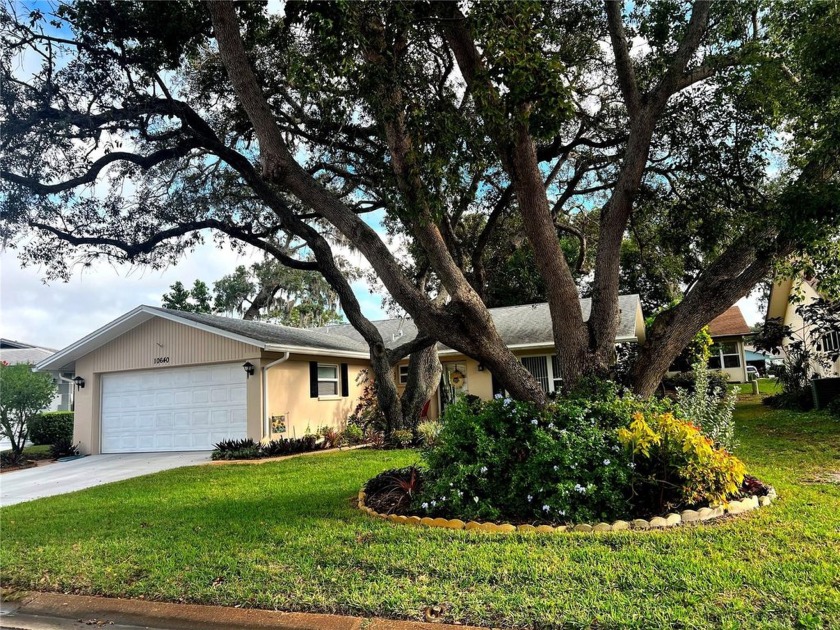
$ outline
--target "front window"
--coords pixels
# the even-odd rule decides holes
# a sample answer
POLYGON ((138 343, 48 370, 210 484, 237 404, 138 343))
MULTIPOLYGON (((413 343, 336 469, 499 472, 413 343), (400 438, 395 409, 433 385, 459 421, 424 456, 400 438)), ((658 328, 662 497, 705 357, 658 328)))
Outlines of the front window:
POLYGON ((540 385, 541 389, 546 393, 551 393, 560 390, 562 381, 560 375, 559 361, 556 355, 550 356, 539 356, 523 357, 521 360, 523 365, 528 371, 537 381, 540 385))
POLYGON ((836 331, 831 331, 823 337, 817 345, 817 350, 823 352, 836 352, 840 351, 840 332, 836 331))
POLYGON ((318 396, 337 396, 339 392, 339 374, 338 365, 318 364, 318 396))
POLYGON ((740 354, 737 341, 723 342, 713 345, 710 351, 711 355, 708 364, 711 369, 732 368, 737 368, 741 367, 740 354))
POLYGON ((407 384, 408 380, 409 366, 407 365, 399 366, 399 384, 407 384))

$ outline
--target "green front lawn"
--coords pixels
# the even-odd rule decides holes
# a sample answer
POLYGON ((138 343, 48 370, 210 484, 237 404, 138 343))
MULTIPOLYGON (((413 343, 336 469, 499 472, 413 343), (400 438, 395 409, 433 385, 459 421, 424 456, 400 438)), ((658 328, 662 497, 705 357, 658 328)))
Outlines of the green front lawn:
POLYGON ((353 508, 354 497, 365 479, 386 468, 405 465, 417 460, 413 452, 358 451, 315 456, 253 466, 209 466, 185 468, 0 510, 0 576, 6 586, 130 597, 421 619, 425 606, 442 605, 447 619, 477 624, 562 628, 840 627, 840 486, 820 481, 827 472, 840 470, 840 424, 824 415, 769 411, 754 400, 745 400, 738 408, 740 452, 752 471, 776 486, 781 499, 771 507, 717 525, 663 532, 619 533, 604 535, 493 535, 408 528, 370 519, 353 508))

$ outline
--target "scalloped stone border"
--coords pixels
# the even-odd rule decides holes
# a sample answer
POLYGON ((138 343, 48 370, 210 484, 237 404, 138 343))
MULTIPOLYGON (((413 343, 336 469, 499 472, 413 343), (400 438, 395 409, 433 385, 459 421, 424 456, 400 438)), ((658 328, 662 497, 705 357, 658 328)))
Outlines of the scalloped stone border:
POLYGON ((370 516, 403 525, 420 526, 458 530, 471 530, 496 533, 529 533, 548 534, 572 532, 595 533, 631 530, 653 530, 670 528, 686 524, 699 524, 718 519, 726 515, 738 515, 762 507, 768 506, 778 497, 775 490, 771 485, 767 495, 761 497, 753 495, 744 499, 730 502, 724 507, 704 507, 697 510, 685 510, 679 513, 670 513, 662 517, 654 517, 649 520, 637 519, 630 521, 618 520, 612 523, 603 522, 595 524, 574 524, 558 526, 524 524, 515 526, 509 523, 478 522, 474 521, 465 522, 459 519, 452 519, 382 514, 365 505, 366 494, 362 488, 358 495, 358 508, 370 516))

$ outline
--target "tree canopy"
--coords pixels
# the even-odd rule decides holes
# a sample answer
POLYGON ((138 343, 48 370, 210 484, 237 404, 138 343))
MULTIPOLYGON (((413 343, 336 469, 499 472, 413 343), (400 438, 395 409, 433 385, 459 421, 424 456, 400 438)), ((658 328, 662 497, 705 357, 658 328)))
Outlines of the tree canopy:
MULTIPOLYGON (((567 386, 588 373, 605 373, 614 359, 620 289, 635 286, 654 304, 681 300, 654 320, 631 375, 636 391, 647 395, 695 333, 772 273, 808 268, 826 277, 838 277, 838 130, 840 126, 840 11, 835 3, 638 1, 476 2, 285 3, 283 15, 269 15, 262 3, 102 3, 82 0, 58 6, 54 13, 3 14, 3 134, 0 170, 3 240, 20 245, 23 262, 45 264, 51 276, 66 277, 74 264, 105 256, 156 267, 178 259, 205 237, 258 248, 292 269, 320 272, 339 297, 348 319, 369 343, 376 379, 387 378, 394 361, 437 340, 482 362, 515 397, 541 403, 546 395, 497 333, 487 310, 503 281, 504 261, 522 255, 550 306, 556 354, 567 386), (414 345, 389 350, 362 312, 335 254, 347 246, 362 254, 391 298, 413 318, 422 334, 414 345), (577 301, 583 292, 592 298, 591 316, 585 322, 577 301), (33 73, 19 72, 22 55, 41 64, 33 73), (281 238, 302 246, 298 257, 276 245, 281 238), (383 214, 382 229, 366 216, 383 214)), ((387 409, 396 399, 396 389, 383 383, 378 394, 387 409)))

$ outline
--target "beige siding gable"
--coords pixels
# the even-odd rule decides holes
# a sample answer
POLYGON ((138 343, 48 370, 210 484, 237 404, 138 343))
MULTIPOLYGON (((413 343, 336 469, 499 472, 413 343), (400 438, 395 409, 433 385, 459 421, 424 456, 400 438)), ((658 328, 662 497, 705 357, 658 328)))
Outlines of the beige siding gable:
POLYGON ((91 372, 106 372, 139 369, 151 369, 207 363, 217 363, 244 360, 261 356, 258 347, 182 324, 161 318, 155 317, 95 350, 82 359, 85 369, 91 372))

